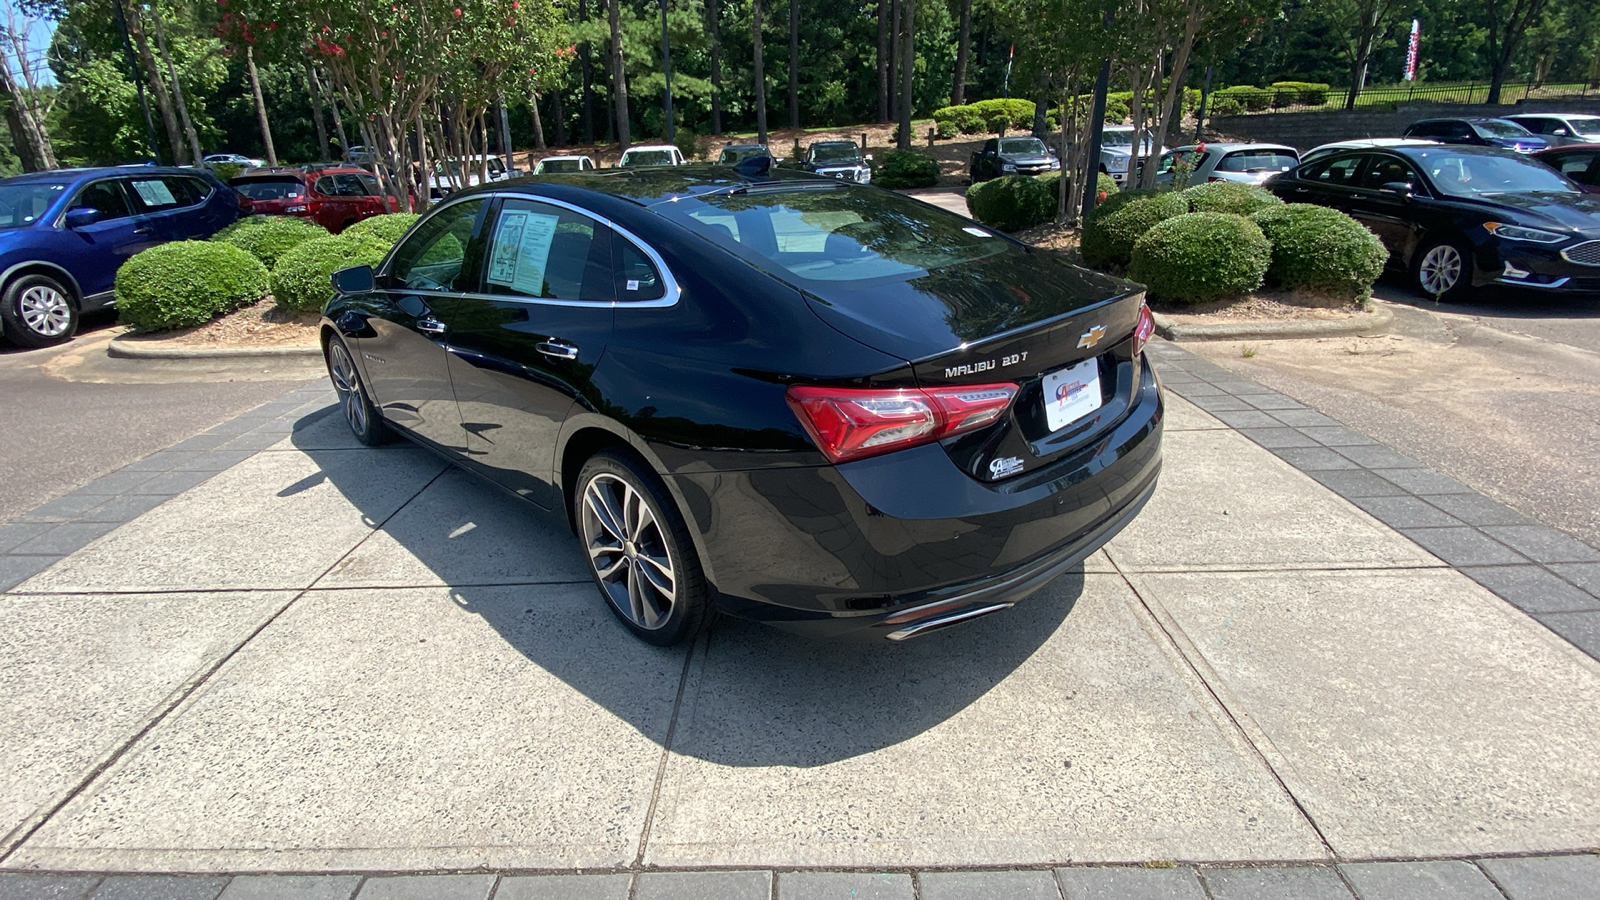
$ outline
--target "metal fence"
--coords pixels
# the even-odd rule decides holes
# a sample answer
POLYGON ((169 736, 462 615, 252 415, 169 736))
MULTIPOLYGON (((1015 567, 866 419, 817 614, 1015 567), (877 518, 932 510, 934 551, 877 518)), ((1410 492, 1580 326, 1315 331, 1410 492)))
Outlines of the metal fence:
MULTIPOLYGON (((1260 88, 1236 87, 1215 91, 1208 99, 1208 116, 1285 112, 1326 111, 1346 109, 1350 89, 1306 85, 1297 89, 1284 86, 1260 88)), ((1359 109, 1383 110, 1414 102, 1434 103, 1484 104, 1488 102, 1489 86, 1487 82, 1446 83, 1423 83, 1395 86, 1368 87, 1357 94, 1354 107, 1359 109)), ((1585 82, 1539 84, 1529 81, 1502 84, 1500 104, 1509 105, 1525 99, 1600 98, 1600 89, 1585 82)))

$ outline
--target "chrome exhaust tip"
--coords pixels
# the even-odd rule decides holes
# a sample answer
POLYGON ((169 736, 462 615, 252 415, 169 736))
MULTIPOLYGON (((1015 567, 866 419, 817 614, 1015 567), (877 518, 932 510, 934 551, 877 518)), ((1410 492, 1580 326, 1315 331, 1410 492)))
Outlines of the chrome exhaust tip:
POLYGON ((968 609, 948 615, 937 617, 902 628, 888 634, 887 638, 892 641, 902 641, 1010 608, 1015 605, 1013 601, 968 609))

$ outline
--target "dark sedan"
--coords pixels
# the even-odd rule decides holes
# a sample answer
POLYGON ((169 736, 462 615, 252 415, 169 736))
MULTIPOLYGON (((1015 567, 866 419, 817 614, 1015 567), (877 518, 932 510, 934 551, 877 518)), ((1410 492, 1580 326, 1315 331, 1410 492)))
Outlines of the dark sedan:
POLYGON ((1600 193, 1600 145, 1575 145, 1554 148, 1534 154, 1533 158, 1559 171, 1577 184, 1587 193, 1600 193))
POLYGON ((1505 119, 1483 117, 1445 118, 1421 120, 1408 127, 1403 137, 1425 139, 1443 143, 1495 147, 1523 153, 1529 153, 1548 148, 1549 142, 1543 138, 1535 135, 1518 123, 1505 119))
POLYGON ((1493 283, 1549 291, 1600 292, 1600 197, 1586 195, 1570 180, 1542 163, 1498 149, 1459 146, 1413 146, 1342 152, 1323 157, 1267 182, 1267 187, 1284 200, 1334 206, 1362 222, 1381 238, 1390 252, 1390 265, 1409 269, 1416 289, 1440 299, 1456 299, 1475 287, 1493 283))
POLYGON ((929 205, 886 191, 750 164, 557 176, 462 192, 429 212, 377 267, 341 270, 323 322, 322 342, 346 418, 360 441, 373 444, 398 431, 564 519, 578 536, 603 598, 635 636, 663 646, 691 638, 716 610, 809 633, 903 639, 1008 608, 1086 557, 1128 523, 1153 492, 1160 466, 1163 407, 1159 386, 1141 351, 1154 326, 1137 285, 1085 270, 929 205))

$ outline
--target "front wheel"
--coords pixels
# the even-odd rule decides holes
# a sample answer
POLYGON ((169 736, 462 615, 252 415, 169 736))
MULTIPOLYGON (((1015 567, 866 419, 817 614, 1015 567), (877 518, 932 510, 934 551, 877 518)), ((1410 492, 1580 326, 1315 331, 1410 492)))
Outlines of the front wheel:
POLYGON ((78 328, 78 311, 66 287, 47 275, 24 275, 12 281, 0 297, 0 316, 3 320, 5 335, 21 347, 39 348, 61 343, 71 338, 78 328))
POLYGON ((1413 284, 1424 294, 1442 302, 1462 299, 1471 289, 1471 252, 1464 243, 1455 239, 1444 239, 1429 244, 1417 254, 1413 266, 1413 284))
POLYGON ((615 616, 639 639, 660 646, 670 646, 694 638, 712 618, 707 588, 688 530, 659 479, 636 460, 615 451, 603 451, 588 460, 580 471, 575 494, 579 530, 593 578, 615 616))
POLYGON ((355 438, 364 445, 377 446, 393 440, 394 435, 371 402, 352 356, 343 341, 336 336, 329 338, 325 351, 327 365, 332 383, 337 394, 340 408, 355 438))

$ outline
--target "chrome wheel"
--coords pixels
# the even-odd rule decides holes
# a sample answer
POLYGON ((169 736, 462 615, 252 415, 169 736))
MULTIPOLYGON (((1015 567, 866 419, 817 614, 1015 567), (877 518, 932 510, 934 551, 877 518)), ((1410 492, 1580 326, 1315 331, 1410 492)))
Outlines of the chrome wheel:
POLYGON ((329 346, 330 375, 348 423, 357 436, 366 434, 368 425, 368 408, 353 360, 343 344, 334 339, 329 346))
POLYGON ((63 293, 56 289, 42 284, 36 284, 25 288, 17 302, 17 308, 23 321, 29 329, 43 337, 54 338, 64 335, 72 325, 72 311, 70 302, 63 293))
POLYGON ((620 477, 609 473, 598 473, 585 485, 581 510, 583 535, 593 571, 609 600, 628 622, 650 632, 662 628, 673 611, 677 597, 677 579, 663 530, 641 492, 620 477))
POLYGON ((1440 296, 1448 293, 1458 285, 1464 271, 1464 261, 1460 252, 1455 246, 1447 243, 1435 246, 1426 253, 1418 268, 1418 278, 1420 286, 1424 292, 1434 296, 1440 296))

